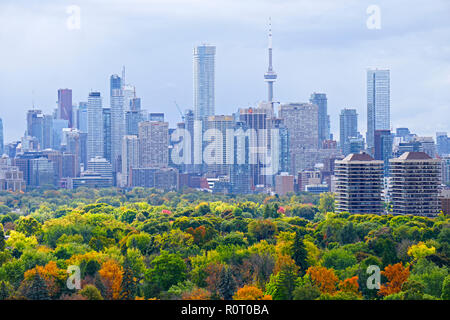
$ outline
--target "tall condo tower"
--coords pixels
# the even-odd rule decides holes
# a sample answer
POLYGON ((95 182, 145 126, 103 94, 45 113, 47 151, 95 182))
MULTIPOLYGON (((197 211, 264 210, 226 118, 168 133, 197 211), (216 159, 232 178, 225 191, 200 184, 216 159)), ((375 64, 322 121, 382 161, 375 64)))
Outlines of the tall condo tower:
POLYGON ((269 63, 268 70, 264 75, 265 82, 267 82, 268 86, 268 102, 271 103, 273 102, 273 85, 277 78, 277 75, 273 69, 272 62, 272 30, 271 19, 269 19, 269 24, 268 47, 269 63))
POLYGON ((193 58, 194 80, 194 115, 196 120, 206 120, 208 116, 211 116, 215 114, 215 59, 216 47, 211 45, 204 44, 194 48, 193 58))
POLYGON ((71 128, 73 124, 72 113, 72 90, 70 89, 59 89, 58 92, 58 102, 57 100, 58 108, 58 119, 61 119, 68 120, 68 124, 70 128, 71 128))
POLYGON ((88 131, 87 138, 87 156, 88 162, 89 160, 98 156, 103 157, 104 148, 103 147, 103 123, 102 104, 102 100, 100 92, 90 92, 89 94, 87 108, 88 111, 87 118, 88 125, 87 126, 88 131))
POLYGON ((386 69, 368 69, 367 72, 367 144, 369 153, 373 154, 374 153, 373 149, 375 144, 375 130, 390 130, 390 70, 386 69))
POLYGON ((112 75, 110 80, 111 92, 110 100, 111 104, 111 162, 113 166, 113 171, 120 170, 120 167, 117 166, 118 160, 122 153, 122 139, 125 134, 124 102, 123 92, 121 88, 121 78, 117 75, 112 75))

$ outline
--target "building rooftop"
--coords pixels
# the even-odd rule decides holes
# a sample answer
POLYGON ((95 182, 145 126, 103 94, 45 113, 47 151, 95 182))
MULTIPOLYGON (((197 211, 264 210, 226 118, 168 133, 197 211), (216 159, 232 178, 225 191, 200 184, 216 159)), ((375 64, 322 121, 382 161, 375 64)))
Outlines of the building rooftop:
POLYGON ((343 160, 344 161, 374 161, 374 157, 373 159, 369 154, 365 153, 362 153, 358 154, 350 154, 346 156, 343 160))
POLYGON ((398 159, 403 160, 425 160, 432 159, 429 155, 424 152, 406 152, 402 154, 398 159))

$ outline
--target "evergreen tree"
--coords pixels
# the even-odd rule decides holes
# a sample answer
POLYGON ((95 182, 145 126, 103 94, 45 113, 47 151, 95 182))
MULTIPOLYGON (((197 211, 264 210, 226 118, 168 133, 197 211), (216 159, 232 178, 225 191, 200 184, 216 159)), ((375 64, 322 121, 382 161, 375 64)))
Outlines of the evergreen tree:
POLYGON ((135 297, 137 292, 137 286, 133 270, 132 270, 130 262, 128 258, 125 258, 125 260, 123 266, 124 272, 122 282, 122 289, 121 294, 120 296, 122 300, 134 300, 135 297))
POLYGON ((272 299, 276 300, 292 300, 297 278, 297 275, 291 270, 287 268, 283 268, 277 275, 276 282, 276 292, 272 299))
POLYGON ((0 224, 0 251, 2 251, 4 249, 5 245, 5 238, 4 229, 2 224, 0 224))
POLYGON ((442 293, 441 298, 444 300, 450 300, 450 275, 448 275, 444 280, 443 284, 442 285, 442 293))
POLYGON ((271 216, 271 209, 268 204, 266 204, 263 209, 263 218, 266 219, 270 218, 271 216))
POLYGON ((95 277, 94 282, 95 287, 99 290, 100 294, 104 297, 107 298, 107 291, 105 286, 103 282, 102 282, 100 277, 98 273, 97 273, 95 277))
POLYGON ((11 292, 10 287, 9 289, 7 285, 3 280, 0 284, 0 300, 5 300, 9 298, 11 292))
POLYGON ((48 291, 47 286, 44 280, 39 274, 40 273, 36 273, 33 278, 30 284, 26 289, 24 294, 27 299, 34 300, 50 300, 48 291))
POLYGON ((308 268, 307 257, 307 251, 302 238, 299 232, 296 232, 295 238, 294 240, 293 255, 292 257, 296 264, 296 265, 300 267, 300 273, 303 275, 308 268))
POLYGON ((233 296, 236 289, 236 283, 234 278, 229 268, 222 268, 219 277, 218 291, 225 301, 226 300, 231 300, 233 296))

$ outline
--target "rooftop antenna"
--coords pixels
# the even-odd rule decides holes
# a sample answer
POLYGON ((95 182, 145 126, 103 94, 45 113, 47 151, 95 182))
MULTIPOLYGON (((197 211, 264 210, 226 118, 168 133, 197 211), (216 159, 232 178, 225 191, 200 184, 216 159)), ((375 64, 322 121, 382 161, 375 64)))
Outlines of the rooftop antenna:
POLYGON ((34 111, 35 107, 34 94, 34 90, 32 90, 32 108, 34 111))

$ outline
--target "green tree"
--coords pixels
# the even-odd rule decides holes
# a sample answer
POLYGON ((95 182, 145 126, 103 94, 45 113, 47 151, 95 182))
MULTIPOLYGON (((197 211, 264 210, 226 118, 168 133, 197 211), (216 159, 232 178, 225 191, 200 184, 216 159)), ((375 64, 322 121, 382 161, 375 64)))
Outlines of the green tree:
POLYGON ((48 300, 50 299, 49 294, 46 283, 45 283, 44 279, 40 276, 38 272, 36 272, 34 276, 31 280, 30 283, 27 283, 24 291, 24 295, 27 299, 32 300, 48 300))
POLYGON ((305 273, 309 266, 307 262, 308 254, 306 247, 301 236, 299 232, 296 232, 294 242, 293 249, 293 253, 292 257, 296 264, 300 269, 301 274, 305 273))
POLYGON ((28 237, 32 235, 35 235, 37 232, 41 230, 41 224, 34 218, 30 216, 28 217, 23 217, 17 221, 16 226, 16 231, 20 232, 24 234, 28 237))
POLYGON ((266 289, 266 294, 272 296, 273 300, 292 300, 298 277, 298 266, 293 263, 284 263, 280 268, 280 269, 276 275, 272 275, 266 289))
POLYGON ((227 267, 223 268, 222 268, 219 274, 218 290, 220 294, 223 298, 225 300, 231 300, 235 292, 236 288, 236 282, 232 274, 231 270, 227 267))
POLYGON ((355 242, 358 236, 357 237, 357 233, 352 222, 349 222, 343 227, 339 234, 339 241, 343 244, 349 244, 355 242))
POLYGON ((101 294, 99 289, 93 285, 88 284, 79 292, 82 296, 89 300, 103 300, 103 298, 101 294))
POLYGON ((406 300, 422 300, 423 298, 425 286, 420 282, 412 280, 408 281, 402 285, 402 291, 404 292, 403 299, 406 300))
POLYGON ((441 298, 444 300, 450 300, 450 275, 448 275, 444 280, 442 286, 442 293, 441 298))
POLYGON ((320 195, 319 206, 318 208, 321 213, 334 212, 335 208, 335 197, 333 193, 323 193, 320 195))
POLYGON ((128 258, 125 258, 125 260, 123 264, 124 274, 123 272, 122 285, 122 290, 120 295, 120 299, 123 300, 132 300, 136 297, 137 291, 137 285, 135 276, 132 267, 131 263, 128 258))
POLYGON ((2 251, 4 249, 5 245, 5 236, 4 229, 2 224, 0 224, 0 251, 2 251))
POLYGON ((13 292, 13 286, 11 286, 8 282, 2 281, 0 281, 0 300, 5 300, 9 298, 13 292))
POLYGON ((251 222, 248 226, 248 233, 258 241, 265 239, 274 238, 272 237, 276 234, 277 228, 276 226, 272 221, 268 220, 256 220, 251 222))
POLYGON ((293 294, 293 299, 296 300, 314 300, 318 299, 321 295, 321 293, 318 287, 313 285, 310 282, 303 286, 298 286, 294 289, 293 294))
POLYGON ((177 254, 170 254, 166 251, 162 250, 160 255, 155 258, 151 263, 152 268, 147 271, 146 277, 147 283, 149 282, 153 285, 158 289, 163 291, 167 291, 171 286, 176 284, 182 281, 186 280, 187 274, 187 268, 185 263, 183 259, 177 254))
POLYGON ((355 256, 350 252, 342 248, 338 248, 327 251, 323 255, 323 261, 324 261, 323 265, 327 268, 332 268, 336 270, 342 270, 354 265, 357 263, 355 256))
POLYGON ((122 222, 123 221, 131 224, 135 219, 137 215, 137 212, 134 210, 126 210, 126 211, 122 213, 120 218, 122 222))

